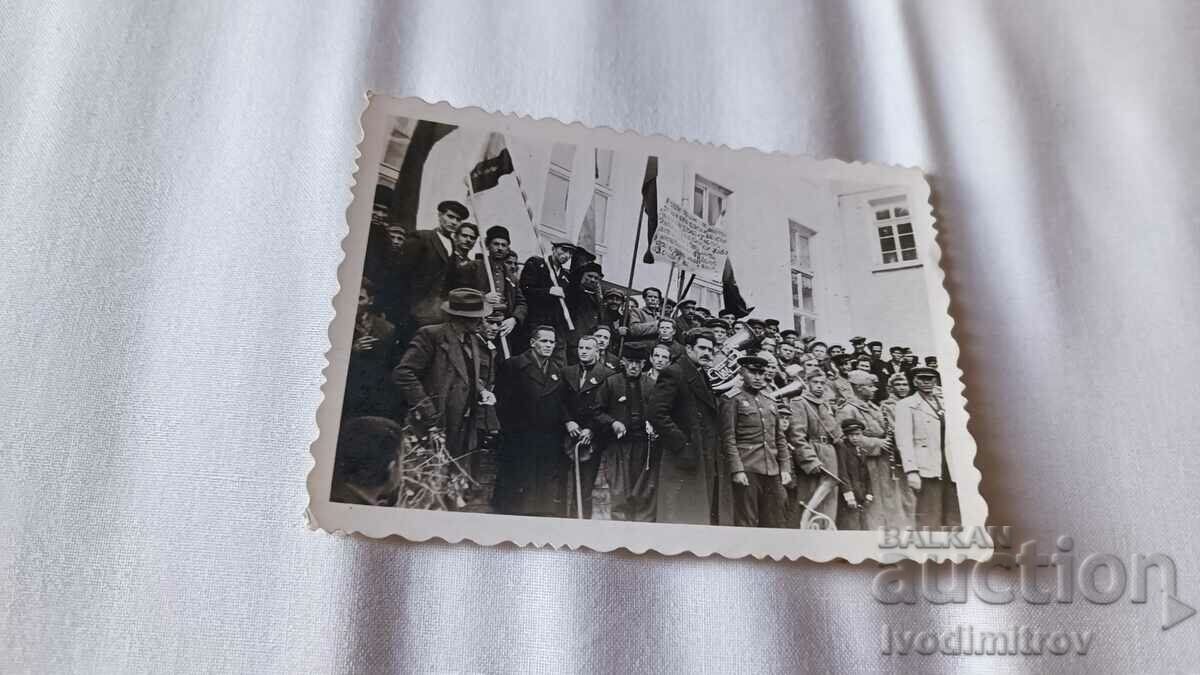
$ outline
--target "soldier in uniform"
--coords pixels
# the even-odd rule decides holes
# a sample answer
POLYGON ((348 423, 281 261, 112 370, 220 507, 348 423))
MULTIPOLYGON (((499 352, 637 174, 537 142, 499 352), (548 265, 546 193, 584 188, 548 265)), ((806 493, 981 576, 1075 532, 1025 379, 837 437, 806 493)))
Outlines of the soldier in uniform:
POLYGON ((760 356, 745 356, 738 359, 742 381, 741 391, 721 402, 720 425, 723 458, 733 484, 734 525, 750 527, 785 527, 786 487, 792 480, 792 465, 783 420, 777 411, 776 402, 764 392, 767 382, 767 361, 760 356))
POLYGON ((655 381, 642 373, 646 364, 645 349, 635 346, 627 346, 621 359, 622 371, 609 375, 597 395, 595 420, 597 431, 604 443, 606 473, 610 489, 611 513, 614 520, 653 522, 655 518, 655 491, 658 469, 658 458, 653 443, 655 436, 647 411, 655 381))
POLYGON ((839 423, 847 419, 855 419, 863 424, 863 437, 856 446, 861 451, 872 480, 871 491, 876 497, 871 503, 864 505, 862 514, 850 514, 850 521, 854 521, 855 515, 860 515, 867 529, 875 529, 885 526, 901 527, 907 525, 900 510, 896 507, 904 501, 901 492, 904 488, 903 481, 894 480, 889 466, 893 450, 886 417, 878 404, 874 403, 876 389, 875 376, 863 371, 857 370, 850 373, 848 380, 852 387, 852 397, 836 412, 839 423))
POLYGON ((805 373, 806 388, 803 394, 789 399, 791 411, 788 433, 788 440, 794 454, 794 464, 799 475, 789 504, 788 527, 799 528, 805 522, 803 502, 812 510, 827 517, 830 525, 836 523, 838 507, 838 490, 835 485, 838 465, 835 444, 842 437, 833 410, 825 399, 826 375, 818 368, 810 368, 805 373))
POLYGON ((579 446, 580 458, 580 477, 584 518, 591 518, 593 505, 592 494, 601 463, 602 446, 596 442, 598 425, 594 418, 597 395, 602 384, 615 371, 603 362, 601 348, 595 336, 582 336, 576 346, 577 354, 576 363, 566 367, 562 372, 567 391, 568 431, 566 454, 573 459, 575 447, 579 446))

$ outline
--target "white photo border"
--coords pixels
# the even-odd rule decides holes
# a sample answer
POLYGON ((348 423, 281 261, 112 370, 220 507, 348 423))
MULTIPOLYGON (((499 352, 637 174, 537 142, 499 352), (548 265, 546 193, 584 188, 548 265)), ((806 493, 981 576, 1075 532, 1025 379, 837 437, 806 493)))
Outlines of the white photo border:
POLYGON ((438 538, 450 543, 470 541, 480 545, 554 546, 607 552, 623 548, 638 555, 650 551, 669 556, 685 553, 701 556, 748 557, 826 562, 833 560, 894 562, 899 559, 944 561, 987 560, 993 549, 977 537, 960 537, 970 545, 955 543, 946 532, 926 533, 924 546, 883 548, 884 539, 879 531, 828 531, 570 519, 420 510, 335 503, 329 500, 348 361, 379 166, 395 117, 433 120, 568 143, 584 142, 617 151, 646 153, 685 160, 720 155, 722 161, 755 169, 796 173, 799 177, 879 183, 905 188, 910 198, 911 214, 923 265, 946 413, 947 435, 956 438, 958 489, 963 531, 981 532, 986 523, 989 508, 979 492, 981 474, 975 465, 976 445, 967 427, 968 417, 957 342, 952 337, 953 326, 930 198, 930 188, 921 169, 806 158, 750 148, 737 149, 571 123, 486 111, 477 107, 457 108, 444 101, 432 105, 418 98, 396 98, 368 91, 365 98, 343 250, 345 256, 337 271, 339 288, 334 297, 322 397, 317 413, 318 436, 310 448, 315 462, 306 480, 310 499, 306 514, 309 528, 340 534, 359 534, 377 539, 396 535, 413 542, 438 538))

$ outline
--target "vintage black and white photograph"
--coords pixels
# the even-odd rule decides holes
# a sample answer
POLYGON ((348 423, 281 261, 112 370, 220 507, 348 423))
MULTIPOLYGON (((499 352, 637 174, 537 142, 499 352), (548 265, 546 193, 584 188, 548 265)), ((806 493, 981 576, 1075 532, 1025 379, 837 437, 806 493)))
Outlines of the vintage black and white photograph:
POLYGON ((986 509, 980 496, 933 227, 928 186, 919 170, 848 164, 729 149, 375 96, 366 111, 338 296, 310 492, 310 516, 318 527, 380 536, 522 543, 827 559, 875 556, 882 529, 942 532, 983 524, 986 509))

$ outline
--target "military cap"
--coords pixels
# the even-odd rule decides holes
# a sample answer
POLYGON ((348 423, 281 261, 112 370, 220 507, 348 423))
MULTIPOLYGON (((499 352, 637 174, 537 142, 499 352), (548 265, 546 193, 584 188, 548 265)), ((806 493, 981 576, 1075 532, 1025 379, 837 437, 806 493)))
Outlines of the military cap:
POLYGON ((810 345, 809 344, 809 349, 814 349, 818 346, 824 347, 828 350, 828 345, 821 341, 812 341, 810 345))
POLYGON ((861 421, 855 418, 847 418, 842 420, 840 424, 843 433, 849 433, 853 431, 861 431, 865 430, 865 424, 861 421))
POLYGON ((882 341, 874 340, 867 343, 867 347, 870 348, 874 347, 878 347, 882 348, 883 344, 882 341))
POLYGON ((909 347, 903 347, 903 350, 906 355, 912 354, 912 349, 909 347))
POLYGON ((703 323, 703 328, 722 328, 728 331, 731 327, 728 321, 718 318, 710 318, 703 323))
POLYGON ((602 267, 599 263, 593 262, 589 262, 580 266, 578 270, 578 274, 581 278, 585 273, 594 272, 603 277, 603 272, 602 267))
POLYGON ((842 353, 831 357, 831 361, 836 365, 841 365, 849 360, 853 357, 849 354, 842 353))
POLYGON ((903 372, 898 372, 893 374, 888 378, 887 383, 889 387, 899 382, 903 382, 908 383, 908 376, 903 372))
POLYGON ((485 244, 497 239, 501 239, 507 242, 511 242, 511 237, 508 229, 498 225, 487 228, 485 235, 485 244))
POLYGON ((697 304, 695 300, 689 299, 685 299, 677 303, 677 306, 681 308, 687 306, 694 306, 697 304))
POLYGON ((569 242, 563 241, 558 241, 556 242, 552 242, 552 247, 557 248, 563 248, 571 251, 575 251, 578 247, 574 244, 569 242))
POLYGON ((737 362, 739 366, 754 371, 764 371, 768 365, 768 361, 763 357, 755 355, 749 355, 738 358, 737 362))
POLYGON ((506 304, 499 304, 491 305, 492 311, 489 317, 507 318, 507 311, 508 309, 506 304))
POLYGON ((938 360, 936 356, 927 356, 924 360, 926 366, 932 368, 936 369, 938 366, 938 360))
POLYGON ((900 346, 892 346, 889 350, 889 352, 894 354, 897 353, 903 354, 904 348, 900 346))
POLYGON ((939 374, 937 370, 933 368, 925 366, 918 366, 908 370, 908 376, 913 379, 923 376, 928 376, 938 378, 939 374))
POLYGON ((765 325, 763 320, 756 318, 750 318, 745 320, 746 325, 754 327, 752 326, 764 327, 765 325))
POLYGON ((764 324, 768 326, 780 326, 780 320, 772 318, 764 319, 764 324))
POLYGON ((619 298, 623 300, 625 297, 624 293, 620 290, 616 288, 610 288, 604 292, 604 296, 606 299, 611 297, 615 297, 619 298))
POLYGON ((860 370, 855 370, 850 372, 847 377, 851 385, 856 385, 877 384, 877 377, 873 374, 860 370))
MULTIPOLYGON (((801 342, 806 345, 809 345, 810 343, 814 343, 816 339, 815 336, 809 335, 801 337, 801 342)), ((818 344, 824 344, 823 342, 818 344)))
POLYGON ((647 350, 641 346, 628 344, 623 347, 621 353, 621 357, 626 359, 638 361, 645 361, 648 357, 647 350))
POLYGON ((469 212, 466 206, 459 202, 454 200, 446 200, 439 203, 437 207, 438 213, 452 213, 461 219, 465 219, 469 217, 469 212))
POLYGON ((849 340, 850 344, 855 345, 862 344, 866 342, 866 338, 861 336, 856 336, 849 340))
POLYGON ((798 332, 793 329, 785 329, 780 332, 780 337, 798 336, 798 332))

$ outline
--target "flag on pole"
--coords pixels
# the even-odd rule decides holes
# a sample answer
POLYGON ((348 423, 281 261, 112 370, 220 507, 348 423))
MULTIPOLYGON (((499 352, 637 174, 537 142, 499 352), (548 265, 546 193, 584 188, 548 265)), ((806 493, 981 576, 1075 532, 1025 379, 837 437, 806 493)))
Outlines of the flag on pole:
POLYGON ((457 126, 421 120, 416 123, 400 167, 390 210, 392 220, 410 232, 418 229, 419 198, 427 159, 433 147, 446 136, 457 129, 457 126))
POLYGON ((647 248, 642 261, 647 264, 653 264, 655 259, 651 249, 658 224, 658 205, 657 190, 658 156, 648 156, 642 187, 642 203, 647 222, 647 248))
POLYGON ((754 307, 748 307, 746 301, 741 294, 736 280, 731 258, 727 257, 725 263, 722 278, 722 292, 725 309, 733 313, 737 319, 747 316, 753 311, 754 307))
POLYGON ((470 172, 470 179, 473 193, 477 194, 493 188, 497 187, 502 176, 513 173, 514 169, 513 161, 503 134, 491 132, 485 143, 481 159, 470 172))

